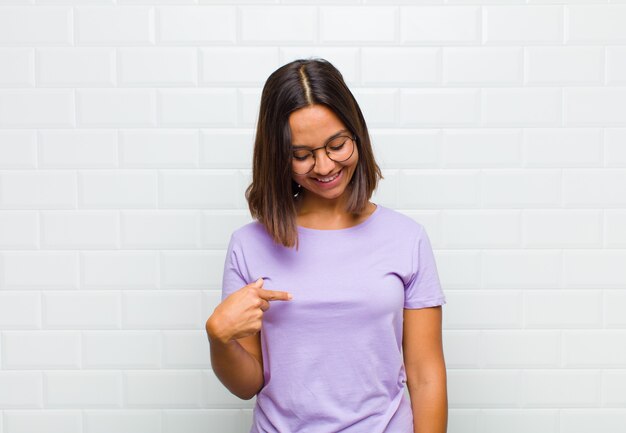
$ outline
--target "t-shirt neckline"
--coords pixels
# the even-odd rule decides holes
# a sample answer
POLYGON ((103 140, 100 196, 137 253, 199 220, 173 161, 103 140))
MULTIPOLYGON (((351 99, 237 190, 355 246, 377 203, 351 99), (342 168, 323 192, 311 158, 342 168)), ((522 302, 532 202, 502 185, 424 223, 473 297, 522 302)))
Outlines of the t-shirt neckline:
POLYGON ((357 231, 362 229, 371 223, 377 216, 380 212, 382 205, 375 203, 376 207, 374 211, 369 215, 367 219, 356 225, 350 227, 338 229, 316 229, 304 227, 298 225, 297 228, 299 233, 306 233, 317 234, 321 233, 336 234, 340 234, 357 231))

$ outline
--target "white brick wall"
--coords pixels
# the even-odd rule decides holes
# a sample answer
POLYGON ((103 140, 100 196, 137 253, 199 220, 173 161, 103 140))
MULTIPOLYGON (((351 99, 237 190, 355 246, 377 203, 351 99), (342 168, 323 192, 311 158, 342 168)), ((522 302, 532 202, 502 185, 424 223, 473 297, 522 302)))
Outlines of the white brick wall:
POLYGON ((444 346, 449 375, 450 433, 620 433, 626 424, 626 26, 626 6, 622 0, 277 0, 137 2, 130 0, 87 5, 79 1, 28 1, 4 1, 0 7, 0 433, 166 433, 227 432, 248 433, 253 401, 242 401, 228 393, 210 370, 209 349, 203 325, 219 301, 222 264, 230 231, 250 220, 243 194, 249 180, 253 137, 262 85, 272 70, 296 58, 320 55, 339 67, 364 112, 385 177, 372 201, 400 210, 424 225, 431 237, 448 303, 444 308, 444 346))

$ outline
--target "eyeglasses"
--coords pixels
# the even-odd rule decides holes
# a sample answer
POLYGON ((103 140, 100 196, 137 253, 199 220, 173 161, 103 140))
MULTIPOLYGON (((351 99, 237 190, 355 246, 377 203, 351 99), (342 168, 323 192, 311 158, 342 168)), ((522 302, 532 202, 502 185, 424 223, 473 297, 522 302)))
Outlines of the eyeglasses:
POLYGON ((299 174, 307 174, 312 170, 316 162, 314 152, 319 149, 325 148, 326 153, 330 159, 336 162, 342 162, 348 159, 352 156, 355 146, 356 136, 341 135, 330 140, 323 146, 312 149, 293 149, 292 154, 292 165, 294 173, 299 174))

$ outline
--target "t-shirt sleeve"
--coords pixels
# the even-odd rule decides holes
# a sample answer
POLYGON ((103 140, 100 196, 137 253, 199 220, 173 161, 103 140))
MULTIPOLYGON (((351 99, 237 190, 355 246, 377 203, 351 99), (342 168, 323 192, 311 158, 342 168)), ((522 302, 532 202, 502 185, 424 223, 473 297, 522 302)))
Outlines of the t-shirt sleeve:
POLYGON ((446 300, 440 282, 434 256, 429 238, 423 227, 421 227, 415 241, 412 260, 412 272, 409 280, 405 287, 405 295, 404 308, 409 309, 416 309, 437 306, 445 304, 446 300))
POLYGON ((234 235, 231 235, 225 259, 223 271, 221 300, 223 300, 231 294, 248 284, 245 280, 241 265, 243 262, 243 252, 239 241, 234 235))

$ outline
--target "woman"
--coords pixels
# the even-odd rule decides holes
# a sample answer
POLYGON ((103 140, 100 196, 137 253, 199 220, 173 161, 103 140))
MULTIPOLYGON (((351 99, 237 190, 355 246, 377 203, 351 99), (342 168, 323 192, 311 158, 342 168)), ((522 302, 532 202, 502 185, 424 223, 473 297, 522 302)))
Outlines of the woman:
POLYGON ((271 74, 263 89, 253 157, 253 179, 245 194, 255 220, 232 232, 224 265, 222 300, 205 324, 211 347, 211 365, 217 377, 232 393, 245 400, 257 396, 250 433, 344 432, 365 433, 445 433, 447 422, 446 373, 441 341, 441 305, 445 303, 429 239, 422 226, 407 216, 369 200, 382 174, 374 159, 367 127, 362 112, 339 71, 324 59, 306 59, 288 63, 271 74), (403 392, 406 383, 410 398, 403 392))

